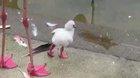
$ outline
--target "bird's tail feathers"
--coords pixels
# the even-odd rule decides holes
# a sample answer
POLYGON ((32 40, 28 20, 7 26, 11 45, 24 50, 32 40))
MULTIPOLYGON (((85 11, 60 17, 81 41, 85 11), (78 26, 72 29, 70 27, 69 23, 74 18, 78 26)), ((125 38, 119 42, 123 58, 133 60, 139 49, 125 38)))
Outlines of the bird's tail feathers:
MULTIPOLYGON (((50 47, 52 44, 53 43, 46 43, 48 44, 44 44, 37 47, 32 50, 33 55, 34 54, 37 54, 43 52, 48 51, 50 47)), ((23 56, 24 57, 29 56, 29 53, 23 56)))

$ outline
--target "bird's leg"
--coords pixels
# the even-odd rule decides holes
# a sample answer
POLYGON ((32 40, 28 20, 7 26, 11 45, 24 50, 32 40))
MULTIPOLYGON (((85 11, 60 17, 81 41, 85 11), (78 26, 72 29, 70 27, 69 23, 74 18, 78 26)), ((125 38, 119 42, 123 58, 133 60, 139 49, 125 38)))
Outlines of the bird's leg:
POLYGON ((64 46, 62 46, 60 50, 60 55, 58 56, 62 59, 67 59, 68 57, 67 53, 65 52, 64 51, 64 46))
POLYGON ((53 48, 54 50, 55 46, 53 43, 50 47, 48 54, 47 52, 48 56, 53 57, 54 57, 53 53, 54 54, 53 48))

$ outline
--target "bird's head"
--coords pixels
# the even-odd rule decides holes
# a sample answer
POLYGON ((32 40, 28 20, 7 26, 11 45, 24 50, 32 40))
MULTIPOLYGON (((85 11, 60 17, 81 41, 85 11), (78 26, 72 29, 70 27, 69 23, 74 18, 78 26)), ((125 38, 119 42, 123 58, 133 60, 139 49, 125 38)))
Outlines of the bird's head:
POLYGON ((72 30, 76 28, 75 22, 73 20, 69 20, 65 25, 65 29, 70 30, 72 30))

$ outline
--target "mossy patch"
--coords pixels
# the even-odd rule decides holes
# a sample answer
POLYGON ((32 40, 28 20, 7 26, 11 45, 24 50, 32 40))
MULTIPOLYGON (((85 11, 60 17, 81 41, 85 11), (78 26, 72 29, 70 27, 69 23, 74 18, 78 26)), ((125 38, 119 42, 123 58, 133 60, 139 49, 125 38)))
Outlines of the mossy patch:
POLYGON ((74 19, 74 20, 78 22, 87 23, 87 20, 85 16, 83 15, 85 14, 79 14, 75 16, 74 19))
MULTIPOLYGON (((21 9, 19 8, 17 2, 18 4, 18 0, 6 0, 6 6, 14 9, 21 9)), ((0 0, 0 5, 2 5, 2 0, 0 0)))

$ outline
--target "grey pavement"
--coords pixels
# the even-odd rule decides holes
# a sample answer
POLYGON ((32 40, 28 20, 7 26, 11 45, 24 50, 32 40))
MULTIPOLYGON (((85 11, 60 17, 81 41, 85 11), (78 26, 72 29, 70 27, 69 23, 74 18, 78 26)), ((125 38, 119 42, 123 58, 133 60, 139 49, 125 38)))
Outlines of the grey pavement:
MULTIPOLYGON (((39 65, 42 64, 47 63, 48 68, 51 73, 49 76, 42 78, 86 78, 84 77, 91 78, 139 78, 140 76, 140 62, 133 61, 127 60, 124 58, 119 58, 111 55, 101 54, 103 53, 98 53, 86 50, 77 49, 70 47, 69 47, 64 50, 69 54, 69 58, 64 60, 58 58, 59 51, 58 53, 57 51, 54 58, 49 58, 47 55, 47 51, 45 52, 39 53, 35 55, 34 56, 34 61, 35 65, 39 65)), ((13 37, 10 35, 9 34, 6 41, 7 43, 6 54, 14 53, 14 59, 20 67, 22 70, 26 72, 26 68, 28 63, 29 63, 29 58, 27 57, 21 57, 24 56, 27 52, 27 48, 20 46, 16 43, 13 41, 13 37)), ((24 78, 22 74, 19 72, 17 68, 8 70, 2 69, 0 69, 0 78, 24 78)), ((44 42, 38 41, 33 40, 33 44, 32 42, 34 48, 42 44, 44 44, 44 42)), ((0 45, 1 47, 1 43, 0 45)))

